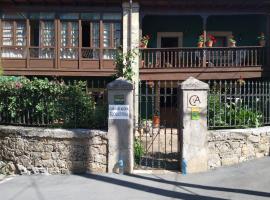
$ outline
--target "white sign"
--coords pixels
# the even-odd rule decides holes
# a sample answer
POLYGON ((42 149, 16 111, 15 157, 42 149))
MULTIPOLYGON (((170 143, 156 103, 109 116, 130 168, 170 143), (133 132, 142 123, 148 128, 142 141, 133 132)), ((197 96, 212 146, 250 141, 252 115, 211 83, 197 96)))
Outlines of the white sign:
POLYGON ((187 103, 188 107, 200 107, 200 108, 208 106, 206 104, 205 98, 203 98, 204 94, 202 91, 197 91, 195 92, 189 92, 187 95, 187 103))
POLYGON ((129 105, 109 105, 109 119, 129 119, 129 105))

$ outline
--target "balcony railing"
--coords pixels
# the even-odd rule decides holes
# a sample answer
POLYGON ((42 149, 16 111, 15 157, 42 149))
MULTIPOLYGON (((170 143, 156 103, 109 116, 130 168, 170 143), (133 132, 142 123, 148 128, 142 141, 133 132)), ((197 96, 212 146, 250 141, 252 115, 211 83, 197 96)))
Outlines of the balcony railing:
POLYGON ((219 67, 256 67, 263 66, 266 62, 266 47, 259 47, 217 47, 195 48, 151 48, 141 49, 141 68, 184 68, 219 67))

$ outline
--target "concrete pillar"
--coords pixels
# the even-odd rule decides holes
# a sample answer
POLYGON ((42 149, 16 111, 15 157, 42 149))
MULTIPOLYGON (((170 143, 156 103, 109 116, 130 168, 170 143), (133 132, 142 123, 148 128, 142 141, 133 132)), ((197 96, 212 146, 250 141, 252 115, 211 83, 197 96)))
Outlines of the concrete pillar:
POLYGON ((109 116, 108 117, 108 137, 109 143, 108 166, 108 172, 110 173, 118 171, 118 167, 119 160, 123 160, 124 164, 124 173, 132 173, 134 164, 133 151, 133 134, 134 112, 133 108, 134 96, 134 88, 133 84, 123 78, 119 78, 112 82, 107 85, 108 93, 109 116))
POLYGON ((123 51, 126 52, 131 49, 136 50, 137 54, 135 57, 134 61, 132 64, 134 75, 133 79, 135 87, 135 97, 136 101, 134 102, 137 102, 134 107, 135 113, 135 117, 136 123, 138 120, 138 102, 139 82, 139 53, 138 48, 140 44, 140 19, 139 4, 133 2, 131 5, 129 2, 125 2, 122 4, 123 12, 123 51))
POLYGON ((205 171, 207 170, 207 113, 207 101, 209 86, 205 83, 198 80, 192 77, 190 77, 180 85, 180 108, 179 106, 180 114, 180 134, 182 134, 182 139, 181 143, 182 151, 182 160, 186 160, 186 172, 191 173, 205 171))

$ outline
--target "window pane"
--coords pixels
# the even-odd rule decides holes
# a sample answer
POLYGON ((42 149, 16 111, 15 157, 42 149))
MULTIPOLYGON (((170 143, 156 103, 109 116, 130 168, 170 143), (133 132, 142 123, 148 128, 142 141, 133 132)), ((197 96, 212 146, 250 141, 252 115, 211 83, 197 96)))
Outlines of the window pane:
POLYGON ((110 47, 110 36, 111 34, 110 31, 111 33, 110 28, 110 24, 108 23, 104 23, 103 28, 103 46, 106 47, 110 47))
POLYGON ((41 36, 40 43, 44 46, 54 46, 54 41, 55 39, 54 34, 55 32, 54 27, 54 23, 49 21, 44 21, 43 24, 43 29, 40 23, 40 31, 41 35, 40 38, 41 36))
POLYGON ((5 45, 12 45, 13 29, 13 24, 12 22, 4 21, 2 24, 2 44, 5 45))
POLYGON ((81 15, 81 19, 86 20, 99 20, 100 18, 100 14, 98 13, 82 13, 81 15))
POLYGON ((121 24, 119 23, 114 23, 114 47, 116 48, 120 46, 121 44, 121 24))
POLYGON ((122 19, 122 15, 119 13, 107 13, 103 14, 103 19, 106 20, 121 20, 122 19))
POLYGON ((99 23, 93 23, 92 36, 92 43, 93 47, 97 47, 98 49, 100 41, 99 40, 100 36, 99 32, 100 30, 99 23))
POLYGON ((67 31, 68 27, 68 22, 62 22, 61 27, 61 46, 67 46, 68 44, 68 29, 67 31))
POLYGON ((17 22, 16 33, 16 40, 15 45, 22 46, 26 45, 26 23, 24 22, 17 22))

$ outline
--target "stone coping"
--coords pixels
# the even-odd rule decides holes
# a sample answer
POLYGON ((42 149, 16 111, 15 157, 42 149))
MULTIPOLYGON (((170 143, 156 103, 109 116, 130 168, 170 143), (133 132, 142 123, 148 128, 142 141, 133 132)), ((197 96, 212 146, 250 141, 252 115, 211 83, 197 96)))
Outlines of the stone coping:
POLYGON ((230 129, 212 130, 208 130, 208 141, 218 140, 222 138, 222 139, 227 138, 231 138, 240 139, 246 137, 250 135, 256 135, 265 134, 270 136, 270 126, 265 126, 263 127, 254 128, 240 129, 230 129))
POLYGON ((105 131, 93 129, 71 129, 51 128, 32 127, 14 126, 10 126, 0 125, 0 136, 3 135, 7 135, 14 134, 19 135, 25 137, 30 137, 51 138, 60 138, 58 139, 64 138, 68 139, 69 138, 89 138, 97 136, 97 135, 103 137, 103 138, 107 138, 107 132, 105 131))

